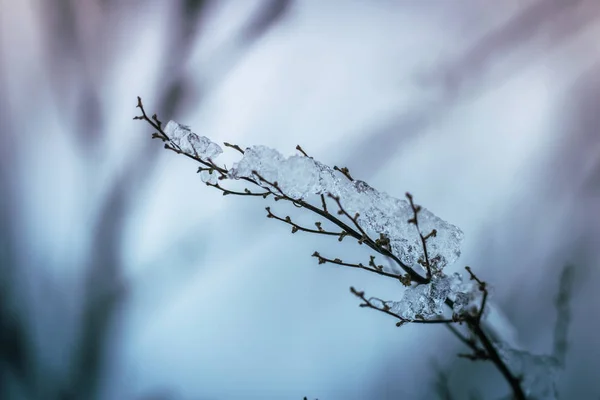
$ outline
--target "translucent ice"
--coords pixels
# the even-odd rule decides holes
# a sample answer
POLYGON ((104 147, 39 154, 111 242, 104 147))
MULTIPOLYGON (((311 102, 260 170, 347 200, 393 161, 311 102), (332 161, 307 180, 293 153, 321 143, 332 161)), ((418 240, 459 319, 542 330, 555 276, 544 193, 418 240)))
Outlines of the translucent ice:
POLYGON ((443 276, 441 277, 434 277, 430 283, 407 288, 403 294, 403 298, 399 301, 391 301, 385 303, 390 307, 391 311, 407 319, 413 320, 419 317, 426 319, 442 314, 444 302, 451 292, 452 277, 443 276))
POLYGON ((206 183, 209 183, 213 185, 217 184, 218 180, 218 173, 214 171, 208 171, 204 170, 200 172, 200 174, 201 180, 206 183))
POLYGON ((179 145, 182 138, 189 134, 191 131, 189 126, 183 125, 171 120, 167 124, 164 129, 165 134, 166 133, 170 140, 179 145))
POLYGON ((178 146, 185 153, 199 157, 204 160, 210 159, 214 160, 217 156, 223 152, 220 146, 203 136, 199 136, 192 132, 188 126, 179 124, 173 121, 169 121, 165 127, 164 131, 172 142, 178 146))
POLYGON ((213 159, 223 152, 220 146, 213 142, 209 139, 203 136, 200 137, 193 133, 188 136, 188 143, 192 148, 195 154, 204 159, 213 159))
POLYGON ((464 282, 462 276, 458 273, 454 273, 451 277, 451 288, 448 298, 453 301, 453 313, 459 315, 470 312, 473 310, 478 310, 481 304, 482 293, 474 282, 475 281, 470 281, 464 282))
MULTIPOLYGON (((359 214, 358 222, 365 231, 377 239, 380 234, 385 234, 390 240, 391 251, 403 262, 409 266, 421 268, 417 261, 423 257, 422 245, 415 226, 407 221, 413 217, 413 212, 408 202, 390 196, 373 188, 361 180, 351 181, 328 166, 308 157, 296 155, 286 158, 276 150, 263 146, 254 146, 247 149, 242 159, 231 168, 229 177, 236 179, 243 177, 253 177, 253 170, 270 183, 277 182, 283 193, 294 199, 303 199, 310 195, 330 193, 335 196, 339 196, 341 204, 350 215, 359 214)), ((419 226, 425 235, 436 228, 437 236, 429 238, 427 242, 429 256, 433 269, 439 271, 447 265, 456 261, 460 255, 460 245, 464 235, 459 228, 444 221, 423 207, 418 215, 419 226)))

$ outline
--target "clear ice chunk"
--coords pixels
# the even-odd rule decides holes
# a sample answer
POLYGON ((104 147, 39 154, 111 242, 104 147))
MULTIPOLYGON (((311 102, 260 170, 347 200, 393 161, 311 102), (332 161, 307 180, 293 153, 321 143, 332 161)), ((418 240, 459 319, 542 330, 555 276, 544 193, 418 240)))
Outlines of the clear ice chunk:
POLYGON ((211 171, 204 170, 200 172, 200 177, 203 182, 212 184, 213 185, 217 184, 218 180, 218 174, 215 170, 211 171))
POLYGON ((462 276, 458 273, 453 273, 451 279, 451 290, 448 298, 453 301, 453 313, 459 315, 472 312, 473 310, 477 311, 480 306, 482 294, 477 285, 471 281, 464 282, 462 276))
POLYGON ((224 151, 221 147, 206 137, 202 136, 199 136, 191 131, 190 127, 178 123, 174 121, 169 121, 165 127, 164 131, 172 142, 178 146, 184 153, 198 157, 204 160, 212 159, 213 160, 224 151))
POLYGON ((164 131, 170 140, 174 142, 175 144, 180 145, 181 139, 187 135, 191 132, 190 126, 183 125, 171 120, 167 124, 164 129, 164 131))
MULTIPOLYGON (((390 240, 391 251, 404 263, 415 268, 423 268, 417 261, 424 256, 420 238, 414 225, 407 222, 413 217, 413 212, 408 202, 378 191, 363 181, 357 180, 351 181, 328 166, 308 157, 296 155, 286 158, 276 150, 263 146, 253 146, 246 149, 243 158, 230 169, 229 176, 235 180, 243 177, 254 178, 253 170, 270 183, 276 182, 284 194, 294 199, 301 200, 310 195, 330 194, 340 197, 340 201, 345 210, 352 216, 359 212, 358 222, 366 232, 376 238, 381 234, 385 234, 390 240)), ((434 271, 440 271, 446 266, 456 261, 460 255, 460 246, 464 235, 460 229, 436 216, 423 207, 418 215, 419 225, 424 236, 436 228, 437 236, 429 238, 427 242, 429 258, 434 271)))
POLYGON ((429 284, 423 284, 407 288, 404 292, 401 301, 392 301, 386 302, 391 311, 407 319, 412 320, 419 318, 426 319, 443 314, 443 306, 445 301, 451 292, 451 281, 452 277, 443 276, 441 277, 434 277, 429 284))
POLYGON ((223 152, 220 146, 213 142, 208 138, 203 136, 199 136, 193 133, 188 136, 188 142, 192 149, 195 154, 203 159, 214 159, 223 152))

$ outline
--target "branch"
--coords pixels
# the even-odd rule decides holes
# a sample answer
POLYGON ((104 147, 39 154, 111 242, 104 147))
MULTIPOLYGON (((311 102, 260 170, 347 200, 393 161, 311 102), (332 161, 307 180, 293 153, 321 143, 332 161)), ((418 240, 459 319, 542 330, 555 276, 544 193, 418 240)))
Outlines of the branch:
POLYGON ((350 288, 351 293, 359 298, 364 302, 359 305, 361 307, 373 309, 384 313, 394 317, 400 321, 396 323, 397 328, 407 323, 435 324, 439 324, 441 323, 446 324, 456 322, 449 319, 434 319, 430 320, 422 319, 408 319, 403 317, 396 313, 392 312, 390 308, 385 301, 375 297, 366 298, 364 291, 358 291, 353 287, 350 288), (374 301, 380 302, 384 306, 381 308, 376 306, 373 302, 374 301))
POLYGON ((316 250, 311 256, 318 258, 319 264, 330 263, 338 265, 345 266, 353 268, 361 269, 381 275, 397 279, 405 286, 409 286, 411 282, 411 278, 409 274, 401 275, 387 272, 383 271, 382 266, 375 266, 374 261, 375 256, 370 256, 371 258, 369 265, 374 268, 370 268, 361 263, 356 264, 354 263, 347 263, 338 258, 332 259, 321 256, 316 250))
POLYGON ((478 313, 476 317, 477 322, 480 323, 484 310, 486 302, 488 296, 487 283, 482 281, 474 274, 469 266, 464 267, 470 275, 470 280, 474 280, 479 284, 478 288, 483 294, 482 301, 478 313))
MULTIPOLYGON (((398 279, 405 284, 412 282, 419 284, 426 284, 430 282, 433 274, 432 266, 427 249, 427 240, 437 234, 436 229, 424 236, 421 231, 418 222, 418 217, 421 207, 414 204, 411 195, 407 194, 414 216, 407 222, 415 224, 423 247, 424 257, 420 262, 427 270, 426 278, 422 276, 391 252, 389 238, 382 234, 375 240, 371 239, 358 222, 359 213, 352 216, 342 207, 339 196, 328 195, 336 201, 339 208, 338 215, 345 215, 354 225, 355 229, 327 211, 325 197, 321 195, 322 210, 301 199, 295 199, 285 194, 277 182, 270 182, 253 170, 255 178, 243 177, 239 179, 266 189, 266 193, 253 193, 247 189, 243 192, 230 191, 217 184, 206 183, 227 194, 267 197, 271 193, 275 200, 287 200, 297 207, 306 208, 341 228, 342 233, 326 232, 320 227, 320 223, 316 223, 318 230, 306 228, 292 222, 289 217, 283 218, 273 215, 268 207, 268 216, 292 225, 292 233, 298 230, 329 235, 338 235, 340 241, 346 236, 352 236, 361 244, 365 244, 377 253, 392 259, 407 273, 403 276, 385 272, 374 263, 374 257, 371 256, 370 268, 360 264, 345 263, 339 259, 330 260, 321 256, 315 252, 312 256, 319 257, 319 263, 329 262, 345 266, 362 269, 382 275, 398 279), (263 184, 270 186, 265 188, 263 184)), ((398 326, 408 322, 423 323, 443 323, 450 328, 452 332, 474 350, 473 354, 465 357, 481 359, 485 356, 496 366, 510 385, 516 399, 524 400, 525 396, 520 386, 520 380, 513 376, 498 354, 494 346, 480 325, 488 294, 486 284, 478 279, 467 266, 472 279, 476 280, 483 295, 481 306, 477 316, 466 315, 463 319, 408 320, 393 312, 378 298, 365 298, 363 293, 351 288, 351 292, 363 300, 360 306, 378 310, 399 319, 398 326), (483 348, 479 347, 450 326, 454 322, 465 322, 473 334, 479 341, 483 348), (373 301, 378 301, 384 304, 383 308, 376 307, 373 301)), ((169 138, 162 128, 162 123, 155 114, 151 117, 147 116, 140 97, 138 97, 138 106, 143 114, 133 119, 147 121, 157 132, 151 136, 165 142, 165 148, 187 157, 220 174, 219 180, 229 179, 227 168, 218 166, 209 158, 204 160, 196 154, 192 155, 182 151, 180 147, 169 138)), ((354 181, 347 168, 339 168, 335 165, 334 170, 341 172, 349 181, 354 181)), ((226 147, 230 147, 244 154, 243 150, 238 146, 225 143, 226 147)), ((447 298, 444 303, 452 309, 455 303, 447 298)), ((301 147, 296 147, 304 156, 308 156, 301 147)))
POLYGON ((334 166, 333 169, 343 174, 348 180, 353 181, 355 181, 354 180, 350 174, 349 169, 346 167, 338 168, 340 167, 334 166))
POLYGON ((209 182, 205 182, 207 186, 210 186, 222 191, 224 196, 230 194, 242 196, 259 196, 265 198, 272 193, 267 191, 268 192, 258 193, 252 192, 248 189, 246 188, 245 187, 244 192, 233 191, 222 187, 218 184, 219 183, 213 184, 209 182))
POLYGON ((363 229, 358 222, 359 212, 352 216, 342 207, 339 196, 335 196, 330 193, 329 192, 328 197, 333 199, 337 204, 339 209, 338 211, 338 215, 343 215, 350 219, 361 234, 361 239, 359 239, 359 244, 363 244, 361 243, 367 241, 374 242, 363 229))
POLYGON ((316 222, 317 230, 303 227, 293 222, 289 216, 282 218, 272 213, 270 207, 265 207, 268 213, 267 217, 275 219, 283 222, 288 224, 292 226, 292 233, 296 233, 297 231, 301 231, 318 234, 337 236, 339 236, 341 241, 345 235, 346 235, 344 231, 340 232, 332 232, 323 230, 320 222, 316 222))
POLYGON ((425 260, 419 260, 420 264, 426 267, 427 275, 427 279, 431 281, 432 273, 431 264, 429 259, 427 247, 426 242, 430 237, 435 237, 437 234, 437 232, 434 228, 426 237, 422 235, 418 222, 418 214, 421 210, 421 206, 414 204, 413 200, 413 196, 407 192, 406 195, 409 201, 411 208, 413 212, 413 218, 409 219, 408 222, 414 224, 420 237, 424 254, 425 260))
POLYGON ((224 142, 224 146, 232 148, 238 151, 243 155, 245 152, 237 145, 233 145, 227 142, 224 142))
MULTIPOLYGON (((379 244, 368 237, 354 218, 354 224, 360 229, 361 234, 336 217, 331 214, 312 205, 306 201, 292 198, 285 194, 279 186, 277 182, 271 182, 263 177, 258 172, 253 171, 259 180, 275 188, 279 193, 275 199, 278 200, 287 200, 300 207, 306 208, 328 220, 344 230, 348 235, 357 239, 360 244, 364 243, 375 251, 385 256, 392 258, 403 270, 409 274, 412 281, 419 283, 425 283, 429 282, 410 267, 404 263, 388 249, 383 247, 379 244)), ((336 201, 342 213, 352 220, 348 213, 342 207, 338 197, 336 201)), ((330 194, 329 197, 336 198, 330 194)))

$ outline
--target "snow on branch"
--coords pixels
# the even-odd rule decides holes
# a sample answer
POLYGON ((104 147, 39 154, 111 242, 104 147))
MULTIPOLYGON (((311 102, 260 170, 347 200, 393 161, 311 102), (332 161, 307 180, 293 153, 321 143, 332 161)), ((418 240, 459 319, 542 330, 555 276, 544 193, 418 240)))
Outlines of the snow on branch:
MULTIPOLYGON (((408 201, 395 198, 384 192, 379 192, 363 181, 351 179, 348 170, 328 166, 304 154, 285 157, 276 150, 263 146, 253 146, 243 150, 237 146, 229 145, 242 153, 242 158, 228 170, 212 165, 222 151, 221 147, 206 137, 195 134, 186 126, 170 120, 164 129, 164 135, 155 135, 166 141, 168 146, 178 152, 211 164, 200 168, 203 181, 229 194, 234 194, 216 183, 218 179, 246 179, 256 181, 264 188, 285 196, 294 201, 304 201, 314 195, 326 195, 339 203, 339 214, 347 214, 357 228, 365 236, 383 236, 389 240, 388 250, 408 266, 426 271, 429 278, 457 260, 461 254, 460 247, 464 234, 459 228, 441 219, 426 209, 414 205, 410 196, 408 201), (420 231, 431 232, 425 238, 420 231), (427 247, 422 246, 427 239, 427 247), (341 171, 342 177, 335 171, 341 171), (418 224, 416 217, 419 212, 418 224)), ((240 194, 266 196, 267 192, 253 193, 248 191, 240 194)))
POLYGON ((422 244, 425 239, 412 225, 415 220, 414 210, 408 201, 395 198, 370 186, 364 181, 347 179, 346 174, 338 175, 335 169, 305 155, 294 155, 286 158, 276 150, 263 146, 253 146, 246 149, 241 160, 229 170, 228 177, 235 179, 260 177, 262 182, 276 182, 281 191, 294 200, 304 200, 314 195, 325 195, 336 200, 348 216, 356 216, 356 225, 360 225, 367 236, 383 235, 389 239, 389 250, 404 263, 414 268, 420 267, 424 269, 430 268, 430 274, 441 272, 444 267, 455 262, 460 257, 460 246, 464 235, 460 229, 436 216, 426 209, 419 209, 419 228, 427 232, 436 232, 427 238, 427 247, 429 254, 424 253, 422 244))
POLYGON ((375 262, 375 256, 371 255, 367 264, 326 257, 317 252, 312 253, 319 263, 360 269, 399 281, 405 288, 399 301, 385 301, 376 297, 367 297, 364 292, 351 287, 351 292, 362 301, 359 306, 376 310, 396 318, 398 327, 407 323, 443 324, 474 352, 462 356, 474 360, 490 360, 508 383, 516 400, 526 398, 519 379, 508 367, 509 351, 496 346, 482 328, 481 323, 488 295, 487 285, 466 266, 470 280, 464 283, 461 274, 446 275, 442 270, 460 257, 463 233, 459 228, 443 220, 424 208, 414 203, 412 195, 406 193, 406 200, 396 198, 375 189, 363 181, 355 179, 346 167, 330 167, 309 156, 299 145, 295 148, 301 153, 286 157, 276 150, 265 146, 252 146, 245 149, 230 143, 223 144, 240 153, 241 159, 230 168, 215 163, 224 149, 206 137, 197 135, 187 126, 170 120, 164 127, 156 115, 148 116, 138 96, 138 107, 143 114, 133 118, 149 123, 156 131, 151 137, 163 141, 165 148, 194 160, 200 164, 198 172, 205 183, 227 195, 260 197, 289 202, 297 207, 307 209, 322 219, 314 222, 314 228, 295 223, 290 216, 281 217, 266 206, 267 217, 290 225, 292 233, 303 232, 335 237, 340 241, 349 236, 376 253, 394 261, 395 266, 384 266, 375 262), (230 180, 253 185, 259 189, 230 190, 221 182, 230 180), (465 324, 471 335, 465 336, 454 323, 465 324), (331 224, 333 228, 323 227, 323 223, 331 224), (452 311, 444 316, 445 307, 452 311))

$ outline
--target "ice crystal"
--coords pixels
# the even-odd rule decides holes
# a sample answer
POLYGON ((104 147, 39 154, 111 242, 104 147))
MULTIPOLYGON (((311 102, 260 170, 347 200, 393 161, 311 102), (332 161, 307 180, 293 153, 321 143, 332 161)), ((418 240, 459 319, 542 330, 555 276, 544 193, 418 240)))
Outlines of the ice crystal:
MULTIPOLYGON (((263 146, 254 146, 246 149, 243 158, 230 169, 229 176, 235 179, 244 177, 257 179, 262 178, 261 184, 268 186, 266 182, 277 183, 278 188, 286 195, 294 199, 304 199, 310 195, 327 194, 339 196, 342 206, 351 215, 359 214, 358 222, 369 234, 376 238, 381 234, 385 234, 390 240, 391 251, 404 263, 410 266, 421 268, 418 260, 424 257, 421 242, 414 225, 407 221, 413 217, 413 212, 408 202, 378 191, 359 179, 352 181, 328 166, 308 157, 296 155, 286 158, 276 150, 263 146)), ((424 235, 436 229, 437 235, 428 239, 427 243, 429 256, 432 268, 437 271, 456 261, 460 255, 460 247, 463 237, 462 230, 439 218, 423 207, 418 215, 419 225, 424 235)))
POLYGON ((165 127, 164 131, 172 142, 180 148, 184 153, 198 157, 204 160, 214 160, 217 156, 223 152, 220 146, 203 136, 199 136, 191 131, 190 127, 179 124, 173 121, 169 121, 165 127))
POLYGON ((443 306, 445 301, 451 293, 451 286, 453 277, 443 276, 439 277, 434 277, 430 283, 407 288, 404 292, 401 300, 386 302, 386 305, 389 306, 391 311, 407 319, 412 320, 419 318, 426 319, 443 313, 443 306))
POLYGON ((458 273, 453 273, 451 280, 451 290, 448 298, 453 301, 453 313, 460 316, 466 313, 469 313, 473 310, 477 310, 480 305, 482 294, 477 285, 471 281, 464 282, 462 276, 458 273))

